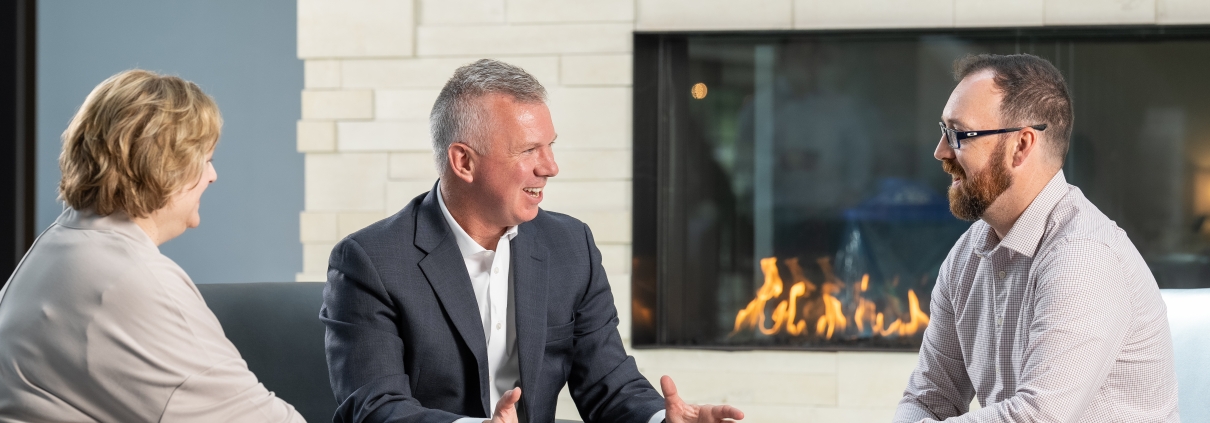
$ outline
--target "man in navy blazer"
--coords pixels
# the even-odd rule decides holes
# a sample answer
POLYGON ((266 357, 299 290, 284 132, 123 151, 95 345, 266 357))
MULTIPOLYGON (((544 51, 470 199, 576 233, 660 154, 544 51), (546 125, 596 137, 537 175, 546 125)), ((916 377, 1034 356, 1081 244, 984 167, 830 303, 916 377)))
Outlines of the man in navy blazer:
POLYGON ((569 216, 539 209, 546 180, 559 172, 551 148, 556 136, 541 84, 522 69, 493 60, 482 60, 458 69, 437 98, 430 119, 437 165, 442 177, 431 191, 417 196, 399 212, 347 237, 333 248, 320 318, 327 326, 326 347, 331 383, 339 405, 334 422, 483 422, 491 410, 492 422, 553 422, 558 393, 566 383, 581 415, 588 422, 716 422, 743 417, 735 407, 684 404, 667 375, 661 381, 666 397, 662 397, 638 371, 634 359, 626 354, 617 330, 618 318, 600 255, 588 226, 569 216))

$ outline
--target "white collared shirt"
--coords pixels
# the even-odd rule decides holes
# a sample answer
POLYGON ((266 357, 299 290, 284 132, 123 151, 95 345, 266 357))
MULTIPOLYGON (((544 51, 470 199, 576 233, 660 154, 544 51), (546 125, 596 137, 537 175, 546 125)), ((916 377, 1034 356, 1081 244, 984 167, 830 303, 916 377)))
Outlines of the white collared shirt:
MULTIPOLYGON (((495 251, 485 249, 470 237, 449 212, 438 187, 436 195, 444 217, 454 236, 464 260, 475 294, 487 342, 488 372, 490 392, 489 413, 494 411, 496 404, 505 392, 519 384, 519 374, 512 281, 510 264, 511 260, 510 242, 518 233, 518 226, 509 227, 501 237, 495 251)), ((665 419, 665 410, 660 410, 651 417, 650 423, 659 423, 665 419)), ((452 423, 480 423, 482 418, 460 418, 452 423)))
MULTIPOLYGON (((516 341, 515 318, 512 312, 513 305, 510 272, 511 255, 510 242, 518 233, 517 226, 509 227, 498 241, 495 251, 485 249, 472 238, 449 213, 439 189, 437 197, 444 217, 454 236, 466 266, 475 295, 487 346, 490 410, 494 410, 503 393, 516 386, 519 380, 519 370, 516 341)), ((476 422, 482 419, 469 419, 476 422)))

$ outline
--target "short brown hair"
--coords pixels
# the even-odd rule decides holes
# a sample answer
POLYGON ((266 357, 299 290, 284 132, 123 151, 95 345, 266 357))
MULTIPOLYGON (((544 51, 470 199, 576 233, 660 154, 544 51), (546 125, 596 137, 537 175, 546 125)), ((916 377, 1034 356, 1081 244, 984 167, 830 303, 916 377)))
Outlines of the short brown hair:
POLYGON ((982 54, 967 56, 954 62, 954 80, 960 81, 971 74, 990 69, 994 74, 995 85, 1004 94, 1001 106, 1001 117, 1005 125, 1020 126, 1046 124, 1047 128, 1043 133, 1052 154, 1062 164, 1069 148, 1073 119, 1072 102, 1067 85, 1060 71, 1047 60, 1030 54, 1001 55, 982 54))
POLYGON ((222 123, 216 103, 195 84, 174 76, 164 76, 148 71, 135 69, 122 72, 105 80, 89 94, 62 135, 63 147, 59 160, 62 177, 59 186, 60 198, 76 210, 90 210, 102 216, 122 211, 133 217, 144 217, 166 205, 171 195, 195 180, 204 169, 205 157, 217 144, 222 123))

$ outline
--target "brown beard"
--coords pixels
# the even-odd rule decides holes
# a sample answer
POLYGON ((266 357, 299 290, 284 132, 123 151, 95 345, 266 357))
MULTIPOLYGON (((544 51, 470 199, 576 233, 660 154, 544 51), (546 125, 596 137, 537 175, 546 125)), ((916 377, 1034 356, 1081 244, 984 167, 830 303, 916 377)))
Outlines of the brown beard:
POLYGON ((964 170, 952 159, 943 159, 943 168, 947 173, 959 177, 962 181, 958 187, 950 186, 948 193, 951 212, 956 217, 963 220, 972 221, 981 218, 993 202, 1012 185, 1012 178, 1005 163, 1006 152, 1005 152, 1003 140, 996 148, 984 169, 972 178, 968 178, 964 170))

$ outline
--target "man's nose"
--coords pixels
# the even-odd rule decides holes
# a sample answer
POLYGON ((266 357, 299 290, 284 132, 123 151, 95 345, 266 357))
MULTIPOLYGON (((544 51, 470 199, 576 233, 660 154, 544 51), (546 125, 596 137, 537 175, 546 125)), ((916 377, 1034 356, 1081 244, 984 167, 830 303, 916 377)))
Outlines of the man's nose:
POLYGON ((952 159, 956 158, 955 150, 949 146, 946 138, 943 134, 939 141, 934 153, 934 157, 938 160, 948 159, 952 159))
POLYGON ((548 147, 543 149, 541 154, 540 154, 538 166, 535 167, 535 172, 537 176, 546 177, 553 177, 557 175, 559 170, 558 166, 555 160, 553 150, 548 147))

